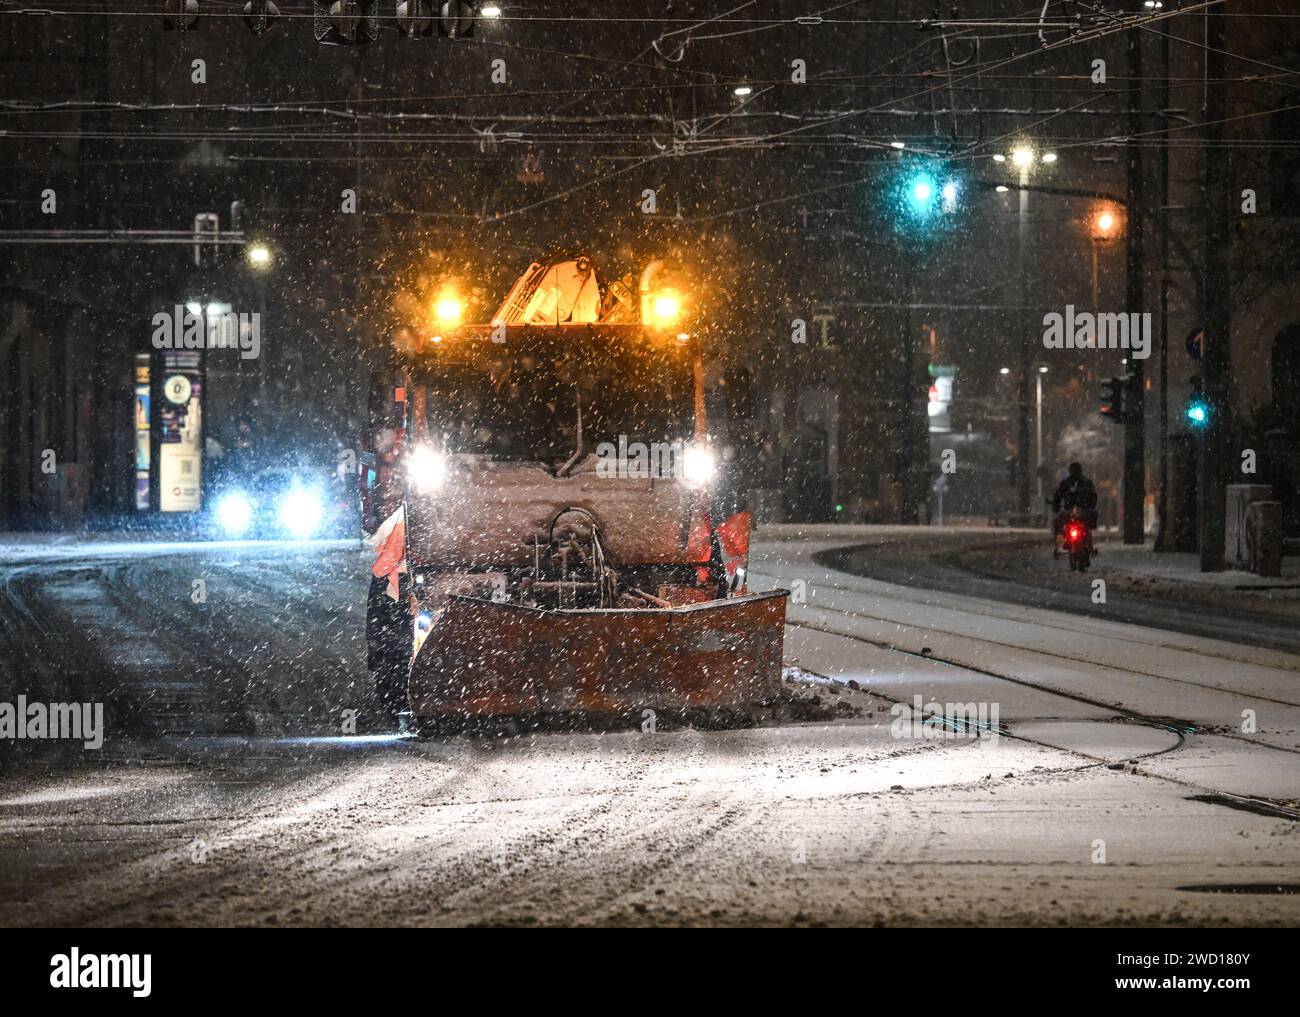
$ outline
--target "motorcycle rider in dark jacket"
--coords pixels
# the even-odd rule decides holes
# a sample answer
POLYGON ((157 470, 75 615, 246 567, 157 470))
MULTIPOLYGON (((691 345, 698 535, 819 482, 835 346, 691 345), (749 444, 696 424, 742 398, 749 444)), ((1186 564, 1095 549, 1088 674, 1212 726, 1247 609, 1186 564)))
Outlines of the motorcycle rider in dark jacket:
POLYGON ((1077 510, 1079 517, 1090 530, 1096 528, 1098 516, 1096 508, 1098 499, 1094 485, 1083 473, 1081 463, 1073 462, 1069 464, 1067 477, 1061 481, 1052 499, 1052 506, 1054 514, 1054 533, 1059 535, 1064 521, 1072 510, 1077 510))

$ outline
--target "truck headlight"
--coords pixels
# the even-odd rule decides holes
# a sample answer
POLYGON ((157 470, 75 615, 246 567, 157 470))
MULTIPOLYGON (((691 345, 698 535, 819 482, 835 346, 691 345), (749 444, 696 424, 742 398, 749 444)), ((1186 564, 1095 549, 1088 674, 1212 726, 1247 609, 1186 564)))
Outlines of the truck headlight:
POLYGON ((710 448, 700 445, 687 445, 683 452, 682 461, 682 479, 691 487, 703 487, 710 483, 716 473, 716 457, 710 448))
POLYGON ((413 448, 408 456, 406 469, 408 478, 419 494, 430 494, 439 491, 445 482, 447 470, 447 461, 445 456, 428 445, 418 445, 413 448))

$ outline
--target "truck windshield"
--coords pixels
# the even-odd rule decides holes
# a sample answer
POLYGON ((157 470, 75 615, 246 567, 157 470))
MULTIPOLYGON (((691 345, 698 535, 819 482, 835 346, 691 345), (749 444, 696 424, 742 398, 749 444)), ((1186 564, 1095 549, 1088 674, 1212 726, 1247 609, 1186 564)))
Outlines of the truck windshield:
POLYGON ((551 342, 525 345, 476 343, 472 349, 440 351, 416 383, 424 385, 428 433, 449 452, 485 455, 504 460, 534 461, 557 465, 567 461, 578 448, 578 424, 580 412, 584 454, 594 452, 599 443, 667 442, 690 439, 694 424, 694 387, 692 366, 686 350, 551 342))

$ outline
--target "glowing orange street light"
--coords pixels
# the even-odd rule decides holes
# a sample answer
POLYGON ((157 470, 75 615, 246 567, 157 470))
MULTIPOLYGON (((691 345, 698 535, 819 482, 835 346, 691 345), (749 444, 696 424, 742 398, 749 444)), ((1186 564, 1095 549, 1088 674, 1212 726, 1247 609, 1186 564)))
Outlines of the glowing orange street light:
POLYGON ((1094 207, 1090 219, 1091 234, 1094 240, 1103 241, 1113 239, 1123 231, 1123 218, 1121 210, 1109 203, 1103 203, 1094 207))

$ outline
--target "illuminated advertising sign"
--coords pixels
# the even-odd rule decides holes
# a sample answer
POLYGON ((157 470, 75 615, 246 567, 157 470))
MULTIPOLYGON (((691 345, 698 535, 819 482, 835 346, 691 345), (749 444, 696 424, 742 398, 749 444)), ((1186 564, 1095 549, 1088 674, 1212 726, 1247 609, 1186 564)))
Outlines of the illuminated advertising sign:
POLYGON ((161 399, 159 407, 159 509, 164 512, 192 512, 201 509, 202 395, 202 376, 200 356, 196 351, 162 351, 161 362, 161 399))
POLYGON ((135 366, 134 409, 134 429, 136 444, 135 467, 135 506, 138 511, 147 511, 150 505, 151 428, 150 405, 150 385, 151 377, 150 354, 137 354, 135 366))

